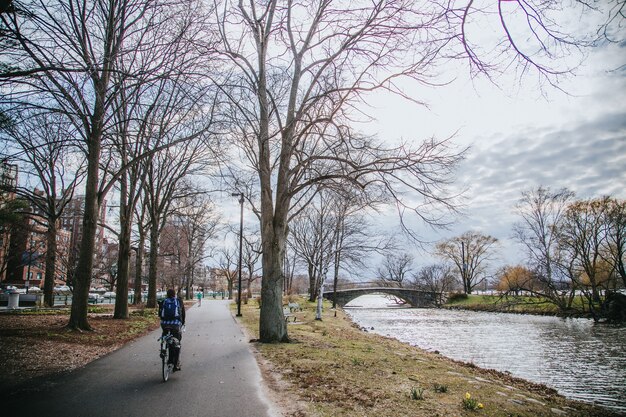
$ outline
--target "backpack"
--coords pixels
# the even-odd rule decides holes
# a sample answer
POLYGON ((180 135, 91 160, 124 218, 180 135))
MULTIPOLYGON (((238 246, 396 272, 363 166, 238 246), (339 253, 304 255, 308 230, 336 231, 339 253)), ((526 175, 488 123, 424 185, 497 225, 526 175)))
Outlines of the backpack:
POLYGON ((180 318, 179 303, 177 298, 166 298, 163 302, 161 310, 161 318, 164 320, 175 320, 180 318))

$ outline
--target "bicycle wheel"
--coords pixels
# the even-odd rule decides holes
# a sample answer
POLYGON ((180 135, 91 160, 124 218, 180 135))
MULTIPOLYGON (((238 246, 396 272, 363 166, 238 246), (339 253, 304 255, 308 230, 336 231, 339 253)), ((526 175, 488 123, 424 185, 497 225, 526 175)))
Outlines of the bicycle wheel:
POLYGON ((162 342, 161 350, 162 366, 162 373, 163 381, 167 383, 171 370, 172 370, 172 366, 169 362, 169 357, 170 355, 168 347, 166 343, 162 342))

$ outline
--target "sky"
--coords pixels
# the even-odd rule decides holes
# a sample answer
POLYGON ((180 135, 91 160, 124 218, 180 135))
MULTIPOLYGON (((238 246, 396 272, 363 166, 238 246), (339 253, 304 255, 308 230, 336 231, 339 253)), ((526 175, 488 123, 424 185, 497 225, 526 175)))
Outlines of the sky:
MULTIPOLYGON (((465 189, 463 212, 448 229, 435 231, 417 222, 412 225, 425 241, 435 242, 471 230, 496 237, 499 241, 493 267, 523 263, 525 258, 522 248, 512 239, 514 223, 520 220, 514 209, 523 192, 541 186, 555 190, 565 187, 574 192, 579 199, 609 196, 626 199, 626 72, 626 43, 605 45, 591 50, 588 57, 576 71, 576 75, 559 81, 558 89, 548 86, 540 92, 535 84, 515 83, 502 78, 496 86, 484 79, 470 79, 467 68, 448 70, 449 79, 455 79, 450 85, 435 87, 406 86, 405 93, 427 103, 428 107, 418 106, 398 97, 377 93, 368 97, 367 113, 376 119, 360 127, 362 131, 390 142, 411 141, 415 143, 432 136, 443 138, 454 135, 453 142, 461 148, 470 147, 466 160, 459 167, 455 189, 465 189)), ((429 252, 430 247, 419 248, 407 243, 407 250, 415 255, 415 269, 436 261, 429 252)), ((393 233, 398 227, 397 215, 374 219, 377 226, 393 233)), ((226 210, 230 222, 237 223, 237 210, 226 210)), ((244 222, 256 222, 247 209, 244 222)), ((372 263, 372 272, 378 266, 372 263)))
MULTIPOLYGON (((435 241, 459 235, 470 229, 496 237, 499 241, 494 266, 522 263, 524 259, 522 248, 511 239, 513 224, 519 220, 513 209, 523 192, 541 185, 555 190, 564 187, 574 191, 579 199, 611 195, 618 198, 626 199, 626 68, 619 69, 626 59, 626 44, 606 46, 593 51, 576 75, 558 85, 568 93, 548 88, 546 97, 535 91, 504 84, 497 87, 479 80, 472 81, 460 75, 453 84, 433 91, 416 91, 415 95, 428 101, 429 108, 419 108, 389 97, 379 100, 375 108, 377 122, 371 126, 371 132, 387 138, 419 139, 432 135, 443 137, 455 134, 454 143, 470 147, 467 159, 460 165, 455 188, 467 187, 463 213, 448 230, 433 231, 422 229, 425 240, 435 241)), ((422 266, 431 260, 428 253, 418 252, 415 263, 422 266)))

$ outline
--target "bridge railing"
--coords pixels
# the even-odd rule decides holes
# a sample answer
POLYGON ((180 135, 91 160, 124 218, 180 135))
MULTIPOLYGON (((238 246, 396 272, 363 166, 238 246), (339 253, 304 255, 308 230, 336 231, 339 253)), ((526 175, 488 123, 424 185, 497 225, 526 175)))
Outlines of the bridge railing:
MULTIPOLYGON (((385 283, 377 281, 369 281, 365 282, 349 282, 339 283, 337 286, 337 290, 350 290, 355 289, 378 288, 382 287, 395 288, 402 288, 398 285, 390 285, 389 283, 385 283)), ((333 285, 329 285, 324 288, 325 292, 329 292, 333 290, 333 285)))

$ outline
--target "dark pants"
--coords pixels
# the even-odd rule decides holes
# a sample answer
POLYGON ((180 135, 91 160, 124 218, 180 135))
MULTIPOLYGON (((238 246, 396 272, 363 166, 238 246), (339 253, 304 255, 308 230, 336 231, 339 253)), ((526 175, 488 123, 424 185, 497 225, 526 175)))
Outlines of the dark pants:
MULTIPOLYGON (((165 336, 169 331, 176 339, 180 342, 182 339, 181 325, 162 324, 162 335, 165 336)), ((172 350, 170 362, 178 365, 180 353, 180 344, 178 342, 177 347, 172 350)))

